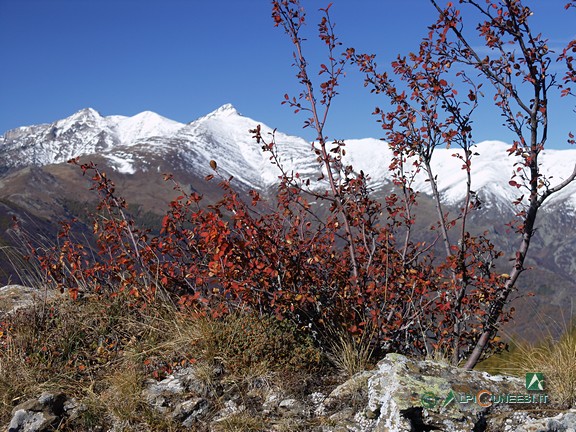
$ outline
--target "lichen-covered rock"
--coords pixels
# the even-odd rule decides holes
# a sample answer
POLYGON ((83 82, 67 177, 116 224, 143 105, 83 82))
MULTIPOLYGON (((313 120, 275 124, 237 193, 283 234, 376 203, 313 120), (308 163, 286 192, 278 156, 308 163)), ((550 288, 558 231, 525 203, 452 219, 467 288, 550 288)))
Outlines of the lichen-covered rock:
POLYGON ((368 381, 368 402, 365 417, 377 420, 375 432, 400 432, 416 430, 441 430, 453 432, 468 432, 474 430, 482 430, 489 407, 491 412, 504 410, 511 411, 509 407, 503 404, 490 406, 483 403, 461 403, 455 399, 454 395, 477 395, 483 390, 495 395, 525 393, 525 389, 521 380, 513 377, 493 376, 482 372, 468 371, 433 361, 415 361, 401 355, 390 354, 379 363, 376 371, 368 381))
POLYGON ((570 410, 565 412, 561 412, 556 415, 538 418, 534 412, 530 411, 521 411, 515 412, 508 416, 499 416, 489 419, 487 423, 487 430, 491 431, 512 432, 576 432, 576 410, 570 410))
POLYGON ((8 428, 8 432, 43 432, 49 430, 58 423, 65 413, 65 408, 66 396, 61 393, 55 394, 47 393, 43 393, 39 398, 26 401, 15 407, 12 412, 12 418, 8 428))

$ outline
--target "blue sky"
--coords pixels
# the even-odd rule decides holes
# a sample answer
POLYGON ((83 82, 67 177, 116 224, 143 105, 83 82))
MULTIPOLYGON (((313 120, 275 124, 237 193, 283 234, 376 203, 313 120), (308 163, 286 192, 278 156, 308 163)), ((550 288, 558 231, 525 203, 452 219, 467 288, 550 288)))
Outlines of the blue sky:
MULTIPOLYGON (((133 115, 147 109, 181 122, 189 122, 227 103, 232 103, 241 113, 287 133, 312 138, 313 134, 302 129, 303 117, 294 115, 290 109, 280 104, 285 93, 297 94, 298 88, 293 69, 290 43, 281 30, 274 27, 270 15, 270 2, 266 0, 223 0, 219 1, 179 0, 0 0, 0 134, 19 126, 49 122, 66 117, 85 107, 92 107, 104 115, 133 115)), ((399 54, 415 50, 435 14, 428 0, 333 0, 332 16, 344 46, 354 46, 359 51, 376 53, 382 66, 399 54)), ((382 137, 381 129, 370 114, 376 105, 384 105, 384 99, 371 95, 363 86, 361 76, 351 69, 341 88, 327 131, 332 138, 382 137)), ((576 34, 576 13, 563 11, 564 0, 540 0, 535 2, 535 27, 551 38, 551 46, 563 45, 576 34)), ((571 100, 552 107, 550 147, 560 149, 570 126, 576 129, 576 114, 571 112, 575 103, 571 100)), ((475 137, 477 141, 488 139, 509 140, 510 135, 500 125, 500 118, 489 105, 476 120, 475 137)), ((321 47, 313 33, 315 26, 309 25, 310 37, 307 56, 310 60, 319 59, 321 47)), ((328 2, 317 0, 303 0, 312 15, 328 2)))

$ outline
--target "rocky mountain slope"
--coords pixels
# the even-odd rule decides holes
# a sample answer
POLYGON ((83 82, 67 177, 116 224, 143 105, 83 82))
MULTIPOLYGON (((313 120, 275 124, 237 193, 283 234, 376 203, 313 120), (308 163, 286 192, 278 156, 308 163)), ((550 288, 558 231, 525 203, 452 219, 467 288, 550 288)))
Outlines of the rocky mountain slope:
MULTIPOLYGON (((131 208, 144 219, 154 220, 175 195, 171 185, 162 180, 162 173, 172 173, 182 185, 216 199, 219 193, 214 184, 204 182, 203 177, 212 172, 209 161, 215 160, 223 177, 233 176, 236 185, 245 190, 252 188, 264 192, 270 191, 278 181, 279 171, 248 132, 260 123, 238 113, 232 105, 225 105, 209 114, 184 125, 151 112, 144 112, 134 116, 102 116, 90 107, 53 123, 16 128, 0 136, 0 218, 2 242, 6 243, 12 214, 31 221, 29 225, 41 227, 44 233, 58 219, 85 211, 85 202, 95 199, 94 195, 87 192, 87 180, 82 177, 80 170, 65 163, 71 158, 81 156, 83 161, 92 160, 109 171, 121 193, 135 206, 131 208)), ((554 196, 542 211, 530 262, 536 268, 521 279, 522 285, 540 295, 526 302, 525 310, 537 311, 544 316, 558 316, 559 311, 568 316, 572 314, 571 300, 576 289, 576 237, 572 236, 576 207, 576 183, 554 196)), ((515 162, 506 151, 509 145, 495 141, 478 143, 472 168, 474 188, 484 206, 474 219, 477 231, 489 230, 505 253, 511 253, 516 241, 507 234, 505 225, 512 213, 511 201, 519 195, 519 190, 508 184, 515 162)), ((376 196, 383 197, 391 188, 391 174, 388 169, 391 153, 384 142, 374 139, 346 140, 346 162, 368 174, 376 196)), ((310 142, 275 131, 275 136, 281 161, 287 171, 299 172, 302 178, 318 178, 319 170, 310 142)), ((442 198, 448 205, 457 205, 464 197, 464 173, 453 149, 436 149, 434 169, 438 175, 442 198)), ((570 175, 576 160, 576 150, 547 150, 542 156, 543 170, 554 185, 570 175)), ((423 193, 421 209, 424 226, 433 222, 433 202, 426 197, 430 190, 426 177, 419 175, 414 186, 423 193)), ((274 130, 262 124, 263 137, 270 137, 274 130)))
MULTIPOLYGON (((161 168, 152 162, 159 157, 173 156, 178 162, 173 167, 205 174, 210 170, 208 161, 214 158, 224 173, 234 176, 237 181, 248 187, 263 190, 277 182, 278 171, 248 131, 260 123, 238 113, 232 105, 227 104, 207 115, 187 124, 178 123, 151 112, 143 112, 132 117, 116 116, 103 117, 93 109, 84 109, 65 119, 49 124, 22 127, 6 132, 0 139, 0 173, 18 168, 62 163, 73 157, 88 155, 101 155, 117 172, 129 174, 161 168)), ((485 204, 499 208, 508 208, 511 200, 517 198, 518 190, 508 184, 515 160, 507 154, 508 144, 496 141, 487 141, 477 144, 475 151, 478 155, 473 163, 473 188, 485 197, 485 204)), ((368 138, 347 140, 345 162, 370 175, 372 186, 378 188, 390 182, 391 174, 388 168, 391 152, 383 141, 368 138)), ((464 198, 465 174, 460 168, 462 163, 452 155, 459 150, 449 149, 436 149, 433 168, 438 173, 440 191, 445 202, 456 204, 464 198)), ((276 139, 283 164, 287 170, 299 172, 303 176, 317 176, 317 164, 308 142, 300 138, 276 132, 276 139)), ((543 171, 555 184, 565 178, 572 172, 576 158, 576 150, 547 150, 541 156, 543 171)), ((562 204, 569 210, 576 210, 576 185, 572 185, 554 196, 547 207, 562 204)), ((418 177, 414 188, 426 193, 431 191, 424 175, 418 177)), ((262 124, 264 137, 273 133, 272 129, 262 124)))

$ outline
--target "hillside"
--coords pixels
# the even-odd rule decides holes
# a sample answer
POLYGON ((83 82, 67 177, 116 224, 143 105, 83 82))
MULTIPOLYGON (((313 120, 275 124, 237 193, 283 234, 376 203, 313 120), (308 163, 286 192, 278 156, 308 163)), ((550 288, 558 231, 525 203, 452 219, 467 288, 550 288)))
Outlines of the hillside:
MULTIPOLYGON (((139 221, 151 227, 156 226, 171 199, 178 196, 171 183, 164 182, 162 174, 169 173, 188 190, 203 194, 208 202, 218 201, 220 192, 213 182, 206 183, 203 178, 212 172, 209 161, 217 161, 219 174, 224 178, 233 177, 233 184, 241 190, 256 189, 266 196, 273 195, 279 172, 248 131, 260 123, 238 113, 232 105, 226 105, 188 124, 178 123, 151 112, 145 112, 132 117, 116 116, 102 117, 97 111, 87 108, 54 123, 23 127, 6 132, 0 139, 0 221, 2 225, 2 242, 11 243, 9 226, 12 215, 22 219, 27 229, 33 232, 42 232, 48 243, 57 228, 57 220, 75 215, 86 221, 86 211, 96 199, 95 194, 87 191, 89 184, 79 169, 65 164, 68 159, 80 156, 82 161, 92 160, 109 173, 139 221)), ((535 314, 543 323, 572 315, 571 302, 576 285, 576 239, 566 235, 573 229, 576 204, 576 185, 571 185, 557 194, 543 209, 528 263, 535 268, 522 276, 519 293, 534 292, 537 296, 519 300, 516 328, 525 333, 532 327, 535 314)), ((516 243, 505 224, 512 216, 513 207, 510 203, 519 192, 507 183, 515 161, 507 155, 507 144, 495 141, 478 143, 476 150, 478 154, 472 167, 473 186, 483 206, 473 217, 475 232, 488 231, 507 256, 498 263, 503 272, 516 243)), ((391 154, 385 143, 375 139, 347 140, 345 162, 366 173, 375 196, 382 200, 392 188, 389 164, 391 154)), ((298 172, 303 179, 319 177, 318 167, 309 143, 302 139, 275 131, 274 135, 282 164, 287 172, 298 172)), ((446 204, 456 206, 460 204, 464 193, 464 175, 453 149, 437 149, 434 169, 438 174, 441 196, 446 204)), ((542 155, 543 171, 555 182, 568 176, 576 159, 576 150, 548 150, 542 155)), ((428 228, 435 221, 434 204, 429 195, 429 184, 422 174, 415 181, 415 188, 421 191, 420 206, 419 236, 425 240, 431 235, 428 228)), ((16 279, 5 262, 3 281, 16 279)), ((274 130, 262 124, 263 136, 270 137, 274 130)))

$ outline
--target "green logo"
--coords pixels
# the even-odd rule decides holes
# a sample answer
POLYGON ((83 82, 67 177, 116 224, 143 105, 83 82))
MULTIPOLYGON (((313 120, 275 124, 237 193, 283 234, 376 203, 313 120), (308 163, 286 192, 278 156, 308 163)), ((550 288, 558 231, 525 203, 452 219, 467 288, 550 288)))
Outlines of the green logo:
POLYGON ((435 407, 437 399, 435 394, 431 392, 426 392, 428 393, 424 393, 421 397, 421 402, 423 407, 429 409, 435 407))
POLYGON ((544 377, 543 373, 526 373, 526 389, 532 391, 544 391, 544 377))
POLYGON ((442 408, 445 408, 451 403, 455 400, 455 395, 453 391, 451 390, 444 400, 442 404, 442 408))
POLYGON ((455 393, 451 390, 448 395, 444 399, 435 395, 433 392, 428 392, 424 393, 421 397, 421 401, 422 407, 430 409, 439 406, 445 408, 456 399, 455 393))

